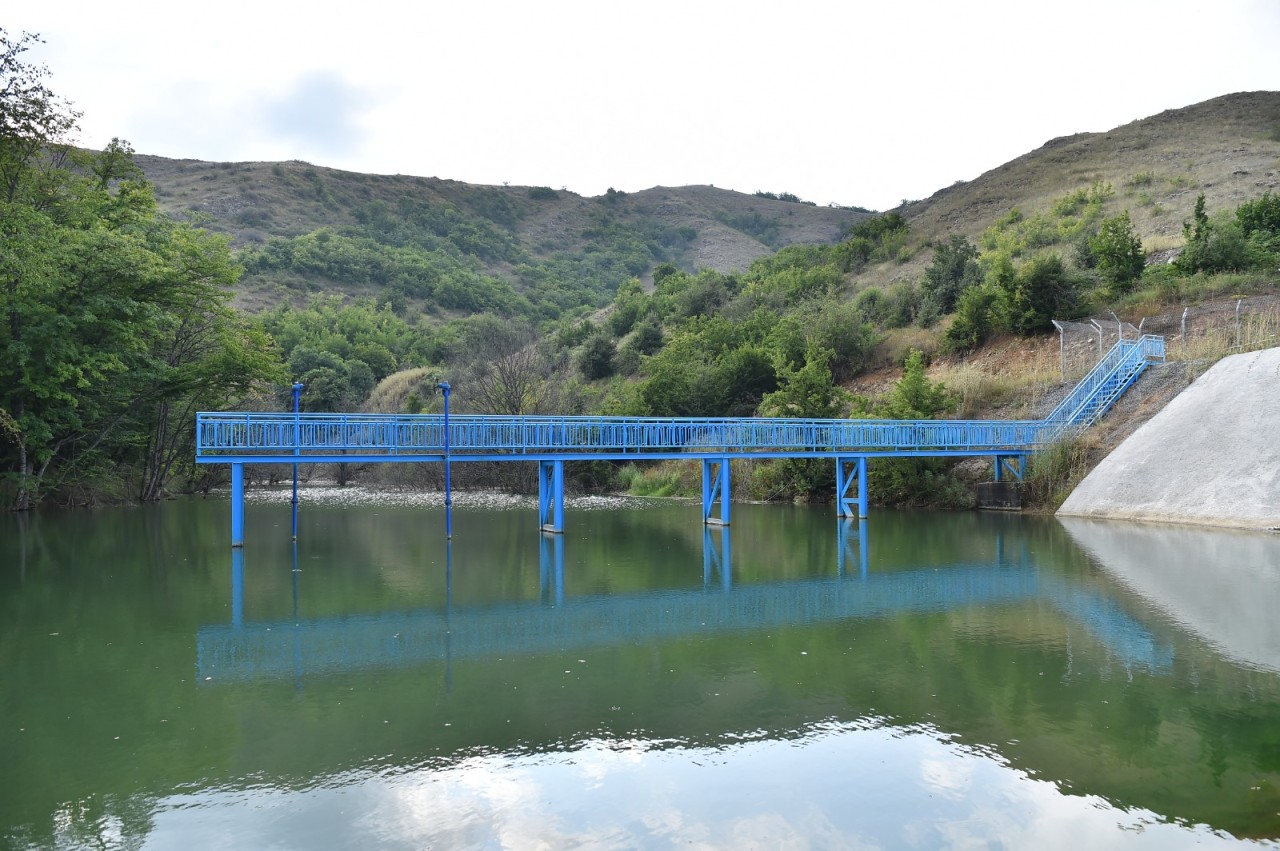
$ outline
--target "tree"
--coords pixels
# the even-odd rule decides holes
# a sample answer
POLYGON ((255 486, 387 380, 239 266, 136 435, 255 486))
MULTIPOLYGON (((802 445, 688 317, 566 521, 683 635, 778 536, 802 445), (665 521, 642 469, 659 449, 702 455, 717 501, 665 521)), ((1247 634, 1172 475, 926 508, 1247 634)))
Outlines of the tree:
POLYGON ((966 290, 960 297, 957 303, 954 320, 943 335, 947 349, 954 352, 966 352, 977 348, 993 334, 1004 327, 1004 296, 999 287, 990 282, 966 290))
POLYGON ((1145 256, 1140 239, 1135 235, 1128 211, 1106 219, 1101 223, 1098 234, 1089 241, 1089 249, 1097 268, 1114 296, 1129 292, 1142 274, 1145 264, 1145 256))
POLYGON ((828 349, 822 349, 812 343, 806 352, 804 365, 797 369, 784 364, 778 370, 779 390, 764 396, 760 406, 761 415, 769 417, 800 418, 833 418, 839 416, 849 402, 848 394, 835 384, 830 366, 834 354, 828 349))
MULTIPOLYGON (((878 459, 868 472, 871 497, 880 502, 895 504, 932 504, 947 503, 953 499, 955 489, 946 474, 949 461, 939 458, 878 459)), ((860 399, 853 415, 905 420, 923 420, 934 419, 952 411, 955 406, 955 397, 942 383, 930 381, 925 374, 924 356, 919 350, 912 350, 905 361, 902 376, 884 400, 877 405, 860 399)))
POLYGON ((583 377, 588 380, 595 380, 609 377, 614 374, 615 367, 614 363, 615 349, 614 342, 606 333, 598 332, 587 339, 579 356, 578 367, 583 377))
POLYGON ((926 268, 921 287, 925 297, 940 314, 949 314, 954 311, 956 303, 963 291, 982 282, 982 271, 978 261, 979 251, 964 235, 952 235, 948 242, 937 247, 930 265, 926 268))
POLYGON ((1263 219, 1257 218, 1258 214, 1265 216, 1265 208, 1248 207, 1242 217, 1238 208, 1236 216, 1221 210, 1210 217, 1205 209, 1204 195, 1198 196, 1191 222, 1184 222, 1183 231, 1186 244, 1175 262, 1178 269, 1186 273, 1239 271, 1266 260, 1265 238, 1256 228, 1263 219), (1249 233, 1254 234, 1256 242, 1249 240, 1249 233))
POLYGON ((225 240, 161 216, 128 144, 115 139, 101 154, 75 152, 68 146, 77 115, 42 84, 48 71, 22 63, 20 56, 37 37, 26 35, 15 43, 0 31, 0 238, 0 409, 5 412, 5 439, 0 442, 0 486, 12 508, 28 509, 63 482, 120 481, 119 471, 136 474, 141 498, 156 498, 171 475, 176 461, 192 443, 195 405, 214 407, 232 402, 258 381, 278 376, 279 368, 265 337, 249 332, 226 305, 237 272, 225 240))
POLYGON ((0 187, 6 201, 15 202, 24 188, 32 189, 36 161, 43 156, 46 166, 55 166, 67 155, 81 115, 66 101, 56 96, 44 83, 50 73, 45 66, 28 64, 21 57, 33 45, 43 42, 38 35, 25 32, 15 41, 4 29, 0 27, 0 187))
POLYGON ((1013 278, 1003 278, 1010 326, 1017 334, 1028 335, 1052 329, 1052 319, 1075 317, 1079 306, 1079 283, 1068 271, 1057 253, 1036 257, 1020 266, 1013 278))
POLYGON ((538 336, 532 327, 487 316, 471 317, 464 326, 461 354, 452 361, 458 375, 453 383, 460 410, 494 414, 521 415, 549 413, 556 406, 557 392, 556 374, 564 358, 553 357, 539 342, 538 336))

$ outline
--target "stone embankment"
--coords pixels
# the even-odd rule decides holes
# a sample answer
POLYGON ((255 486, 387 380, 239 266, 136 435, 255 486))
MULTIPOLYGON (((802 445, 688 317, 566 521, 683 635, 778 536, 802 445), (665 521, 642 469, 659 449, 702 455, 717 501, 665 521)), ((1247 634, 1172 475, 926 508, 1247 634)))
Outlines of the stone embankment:
POLYGON ((1280 347, 1225 358, 1211 368, 1100 462, 1060 507, 1059 515, 1136 520, 1255 529, 1280 529, 1280 347))

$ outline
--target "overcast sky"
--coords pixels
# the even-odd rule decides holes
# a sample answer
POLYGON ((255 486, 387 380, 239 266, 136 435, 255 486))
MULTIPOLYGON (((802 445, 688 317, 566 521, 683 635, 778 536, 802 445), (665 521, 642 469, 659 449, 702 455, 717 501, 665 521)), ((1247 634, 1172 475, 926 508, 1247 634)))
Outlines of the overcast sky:
POLYGON ((1280 3, 1275 0, 1075 0, 1071 2, 726 2, 475 2, 281 2, 153 3, 67 1, 10 8, 0 19, 10 36, 37 31, 48 42, 26 55, 51 69, 51 87, 83 111, 81 144, 98 148, 117 135, 142 153, 217 161, 296 159, 353 171, 434 176, 473 183, 560 186, 584 195, 706 183, 742 191, 790 192, 810 201, 885 209, 981 174, 1062 135, 1105 129, 1236 91, 1280 90, 1280 3))

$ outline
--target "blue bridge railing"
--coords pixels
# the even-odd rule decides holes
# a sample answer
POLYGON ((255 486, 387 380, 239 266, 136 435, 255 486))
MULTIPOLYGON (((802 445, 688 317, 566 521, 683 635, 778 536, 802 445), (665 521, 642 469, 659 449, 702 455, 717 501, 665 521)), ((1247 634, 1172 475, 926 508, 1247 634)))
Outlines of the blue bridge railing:
POLYGON ((1046 418, 1046 422, 1086 427, 1095 423, 1133 382, 1150 362, 1165 360, 1165 342, 1163 338, 1148 335, 1135 340, 1120 340, 1076 386, 1046 418))
MULTIPOLYGON (((521 460, 558 458, 709 455, 739 457, 911 454, 938 455, 988 454, 1008 450, 1035 451, 1053 440, 1061 426, 1043 421, 867 420, 795 420, 789 419, 657 418, 455 415, 449 419, 449 451, 455 460, 521 460)), ((197 458, 201 463, 331 461, 338 460, 393 461, 444 454, 444 419, 437 415, 286 414, 269 413, 199 413, 197 420, 197 458)))
POLYGON ((244 465, 270 463, 311 463, 446 462, 446 519, 449 515, 449 461, 538 461, 540 527, 545 531, 563 531, 564 462, 585 459, 609 460, 682 458, 702 459, 704 522, 729 524, 729 461, 734 458, 833 458, 836 462, 837 512, 843 517, 866 517, 868 459, 887 456, 994 456, 997 482, 1006 470, 1020 480, 1027 457, 1098 419, 1152 361, 1164 358, 1164 340, 1156 337, 1120 341, 1044 420, 847 420, 825 419, 580 417, 546 416, 256 413, 201 412, 197 416, 196 463, 230 465, 232 482, 232 546, 243 545, 244 465))
MULTIPOLYGON (((1093 424, 1151 361, 1164 359, 1164 339, 1149 336, 1136 340, 1121 340, 1044 420, 836 420, 749 418, 671 418, 455 415, 449 418, 448 448, 454 460, 623 459, 634 457, 821 457, 901 455, 950 456, 1035 453, 1076 428, 1093 424)), ((289 463, 331 461, 378 462, 439 459, 445 452, 445 421, 440 415, 243 413, 202 412, 197 415, 196 456, 199 463, 289 463)))

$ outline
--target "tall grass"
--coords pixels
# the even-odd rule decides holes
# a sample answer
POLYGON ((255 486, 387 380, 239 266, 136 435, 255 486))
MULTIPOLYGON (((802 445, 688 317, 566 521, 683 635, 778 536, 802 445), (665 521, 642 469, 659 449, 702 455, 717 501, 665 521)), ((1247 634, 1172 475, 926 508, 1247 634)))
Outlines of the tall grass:
POLYGON ((1213 323, 1198 334, 1189 334, 1186 340, 1170 339, 1166 341, 1168 359, 1176 361, 1198 361, 1211 364, 1229 355, 1269 348, 1280 345, 1280 308, 1274 307, 1268 310, 1240 315, 1238 322, 1234 314, 1226 313, 1216 317, 1213 323))
POLYGON ((1087 435, 1065 438, 1033 456, 1026 480, 1025 498, 1031 507, 1056 511, 1091 469, 1093 451, 1098 448, 1095 439, 1087 435))
POLYGON ((664 461, 652 466, 640 467, 630 463, 616 472, 616 484, 618 489, 634 496, 653 496, 657 497, 680 496, 693 496, 700 493, 700 470, 694 461, 664 461))
POLYGON ((1037 406, 1047 389, 1058 382, 1060 370, 1057 351, 1044 349, 1015 361, 1010 367, 994 372, 980 362, 972 360, 952 365, 940 365, 930 371, 930 378, 943 383, 958 398, 957 416, 962 419, 975 418, 992 408, 1015 404, 1030 411, 1037 406))

